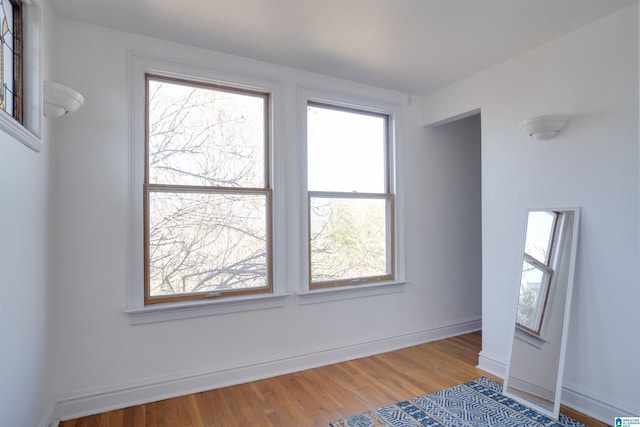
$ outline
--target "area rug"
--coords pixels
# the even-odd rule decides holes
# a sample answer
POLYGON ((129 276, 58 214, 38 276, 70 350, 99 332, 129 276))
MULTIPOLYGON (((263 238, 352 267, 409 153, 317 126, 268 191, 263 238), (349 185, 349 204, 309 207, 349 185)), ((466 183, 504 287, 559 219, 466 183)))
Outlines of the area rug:
POLYGON ((484 377, 476 380, 433 393, 394 404, 329 423, 333 427, 403 427, 426 426, 463 427, 471 426, 480 427, 544 426, 549 427, 586 427, 584 424, 561 414, 558 421, 548 417, 501 394, 501 385, 484 377))

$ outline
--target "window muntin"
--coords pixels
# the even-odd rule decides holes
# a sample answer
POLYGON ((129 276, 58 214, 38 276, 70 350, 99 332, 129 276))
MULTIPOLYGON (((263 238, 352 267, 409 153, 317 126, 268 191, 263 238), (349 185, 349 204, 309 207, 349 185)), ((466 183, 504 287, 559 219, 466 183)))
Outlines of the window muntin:
POLYGON ((20 123, 22 123, 22 5, 20 0, 0 0, 0 44, 1 48, 0 57, 0 108, 20 123))
POLYGON ((390 192, 389 171, 389 115, 310 101, 307 105, 307 168, 309 227, 309 281, 311 289, 323 287, 375 282, 394 279, 394 195, 390 192))
POLYGON ((271 242, 271 190, 269 184, 269 131, 269 94, 152 75, 146 75, 146 138, 144 198, 145 254, 145 304, 261 292, 272 291, 271 242))
POLYGON ((559 214, 555 212, 539 211, 531 211, 528 216, 524 256, 516 321, 519 327, 535 335, 539 335, 541 330, 553 272, 552 259, 554 255, 554 247, 557 242, 558 220, 559 214))

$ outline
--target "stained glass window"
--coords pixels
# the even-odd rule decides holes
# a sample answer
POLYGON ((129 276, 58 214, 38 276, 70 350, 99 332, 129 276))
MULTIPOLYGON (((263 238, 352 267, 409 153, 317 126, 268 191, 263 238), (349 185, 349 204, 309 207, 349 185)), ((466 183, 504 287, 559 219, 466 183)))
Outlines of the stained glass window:
POLYGON ((0 108, 12 116, 21 123, 22 121, 22 89, 21 85, 22 63, 21 56, 22 52, 21 37, 21 0, 0 0, 0 18, 1 22, 0 33, 1 54, 0 55, 0 108))

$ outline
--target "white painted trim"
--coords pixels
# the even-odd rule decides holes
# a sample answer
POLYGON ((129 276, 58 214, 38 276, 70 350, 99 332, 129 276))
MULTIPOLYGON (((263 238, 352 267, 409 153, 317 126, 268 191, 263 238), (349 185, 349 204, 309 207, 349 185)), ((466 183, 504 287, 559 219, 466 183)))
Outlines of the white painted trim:
POLYGON ((481 108, 473 108, 462 113, 441 119, 436 120, 432 121, 427 120, 423 125, 423 127, 434 127, 446 124, 472 116, 481 113, 481 108))
MULTIPOLYGON (((593 391, 585 390, 574 384, 570 383, 564 382, 561 393, 561 404, 596 419, 611 425, 613 418, 620 416, 635 416, 640 413, 640 407, 633 408, 611 401, 606 397, 599 394, 593 391)), ((498 356, 481 351, 479 358, 478 368, 497 376, 503 378, 506 371, 506 363, 500 360, 498 356)))
POLYGON ((540 397, 547 400, 551 402, 555 402, 555 391, 547 389, 523 380, 513 377, 511 377, 509 385, 509 390, 515 389, 540 397))
POLYGON ((58 427, 59 424, 61 419, 55 418, 55 413, 57 406, 57 402, 51 400, 39 422, 38 427, 58 427))
POLYGON ((578 411, 593 418, 597 419, 607 424, 612 424, 615 417, 636 416, 640 415, 640 406, 632 407, 613 402, 606 397, 595 392, 582 389, 577 385, 565 382, 562 391, 562 404, 578 411))
POLYGON ((265 309, 283 307, 289 294, 273 294, 270 293, 253 295, 232 297, 221 299, 217 299, 197 301, 189 301, 177 303, 157 304, 131 309, 124 310, 124 313, 129 314, 130 325, 154 323, 165 321, 232 313, 265 309))
POLYGON ((479 360, 477 368, 485 371, 500 378, 504 378, 506 370, 506 362, 497 355, 489 353, 483 350, 479 354, 479 360))
POLYGON ((314 290, 306 292, 301 292, 296 294, 301 305, 311 304, 335 301, 354 298, 357 298, 403 292, 405 281, 394 281, 392 282, 382 282, 378 283, 349 286, 339 286, 314 290))
POLYGON ((300 223, 301 275, 298 295, 302 296, 301 304, 306 295, 310 295, 316 292, 309 289, 309 234, 307 193, 308 189, 307 176, 307 106, 309 101, 325 103, 332 105, 390 115, 388 172, 390 191, 394 194, 395 202, 394 224, 395 234, 394 246, 395 250, 395 275, 394 282, 405 282, 406 269, 405 264, 405 225, 404 220, 405 194, 403 176, 398 165, 403 164, 403 154, 402 152, 405 107, 394 99, 376 99, 350 92, 327 89, 301 82, 297 84, 297 111, 296 115, 297 119, 296 129, 298 141, 303 141, 298 151, 299 196, 302 201, 300 215, 302 219, 300 223))
POLYGON ((0 111, 0 129, 35 152, 40 152, 43 146, 42 140, 25 127, 4 111, 0 111))
POLYGON ((179 396, 248 382, 317 367, 382 353, 480 330, 481 322, 479 316, 445 324, 425 330, 337 347, 320 348, 310 352, 302 352, 269 359, 260 360, 253 363, 232 365, 194 371, 177 375, 170 375, 108 386, 84 390, 59 397, 53 418, 65 420, 179 396))
POLYGON ((523 329, 516 325, 514 338, 526 343, 538 349, 542 349, 543 346, 549 342, 542 338, 531 333, 523 329))

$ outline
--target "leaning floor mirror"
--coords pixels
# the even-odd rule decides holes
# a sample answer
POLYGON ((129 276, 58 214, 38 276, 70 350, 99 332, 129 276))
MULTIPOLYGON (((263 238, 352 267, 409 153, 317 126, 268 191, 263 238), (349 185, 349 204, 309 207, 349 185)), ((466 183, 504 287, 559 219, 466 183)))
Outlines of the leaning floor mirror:
POLYGON ((511 347, 504 384, 504 394, 555 419, 559 417, 565 351, 569 322, 576 258, 580 212, 578 208, 564 209, 531 209, 526 212, 524 245, 521 274, 513 288, 517 287, 516 311, 511 347))

